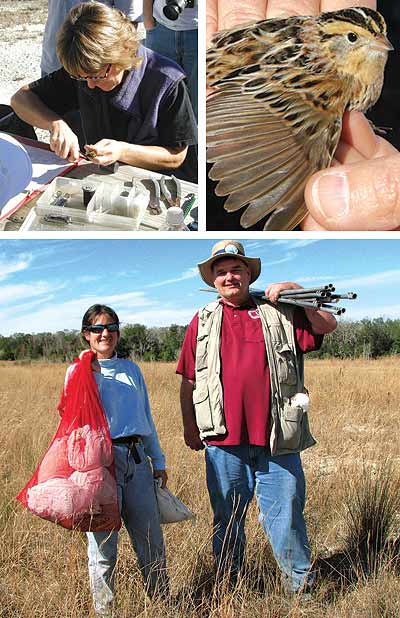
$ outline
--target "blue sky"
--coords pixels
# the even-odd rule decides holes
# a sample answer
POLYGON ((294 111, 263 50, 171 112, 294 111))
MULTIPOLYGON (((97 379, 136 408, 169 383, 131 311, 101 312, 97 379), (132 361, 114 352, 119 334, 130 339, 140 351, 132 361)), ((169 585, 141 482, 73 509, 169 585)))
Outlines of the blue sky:
MULTIPOLYGON (((117 311, 123 323, 141 323, 147 326, 159 326, 188 323, 198 307, 212 299, 212 295, 198 291, 204 285, 197 272, 196 263, 205 259, 210 255, 215 239, 190 239, 184 240, 112 240, 60 240, 0 240, 0 336, 20 332, 52 332, 65 329, 79 329, 82 315, 91 304, 98 302, 109 304, 117 311)), ((254 287, 265 287, 272 282, 293 280, 307 287, 332 282, 340 292, 355 291, 359 295, 357 300, 343 303, 347 310, 344 319, 361 319, 365 317, 400 318, 400 275, 399 256, 400 240, 346 240, 291 240, 250 239, 242 240, 248 256, 261 256, 263 266, 262 273, 254 287)))

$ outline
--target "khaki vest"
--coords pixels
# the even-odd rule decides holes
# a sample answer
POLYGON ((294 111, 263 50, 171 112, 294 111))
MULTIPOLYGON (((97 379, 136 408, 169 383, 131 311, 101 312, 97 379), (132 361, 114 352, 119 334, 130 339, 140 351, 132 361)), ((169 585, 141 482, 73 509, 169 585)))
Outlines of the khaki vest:
MULTIPOLYGON (((300 406, 291 404, 291 399, 298 393, 306 392, 304 388, 304 374, 303 355, 297 353, 293 323, 294 308, 283 306, 274 307, 270 303, 255 297, 251 297, 258 307, 262 325, 270 373, 271 393, 270 428, 270 448, 272 456, 302 451, 316 443, 310 432, 307 411, 300 406)), ((223 406, 223 390, 221 380, 220 344, 223 307, 217 300, 202 308, 198 314, 199 320, 196 352, 195 375, 195 386, 193 397, 197 424, 202 438, 225 434, 226 430, 223 406)))

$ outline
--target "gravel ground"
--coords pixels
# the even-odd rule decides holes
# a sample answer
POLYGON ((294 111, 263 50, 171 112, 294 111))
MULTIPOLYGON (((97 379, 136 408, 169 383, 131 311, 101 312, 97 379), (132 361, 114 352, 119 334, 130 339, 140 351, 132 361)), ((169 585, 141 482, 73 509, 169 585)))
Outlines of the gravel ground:
POLYGON ((40 63, 42 39, 47 12, 47 0, 1 0, 0 26, 2 34, 0 44, 0 103, 9 103, 11 95, 22 85, 40 77, 40 63))

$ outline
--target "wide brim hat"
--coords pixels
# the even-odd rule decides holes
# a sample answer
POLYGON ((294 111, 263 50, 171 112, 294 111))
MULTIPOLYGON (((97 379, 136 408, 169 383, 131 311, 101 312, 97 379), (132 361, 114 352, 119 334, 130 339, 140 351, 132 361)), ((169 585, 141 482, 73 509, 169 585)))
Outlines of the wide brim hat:
POLYGON ((24 190, 32 179, 32 165, 30 157, 24 147, 14 138, 7 134, 0 132, 0 211, 7 202, 24 190))
POLYGON ((197 264, 200 274, 200 275, 207 285, 214 287, 214 283, 213 266, 216 261, 222 258, 235 258, 239 259, 245 263, 249 269, 251 274, 250 283, 252 283, 259 277, 261 270, 261 260, 257 257, 247 257, 243 246, 240 242, 233 240, 223 240, 214 245, 211 252, 211 257, 204 261, 197 264))

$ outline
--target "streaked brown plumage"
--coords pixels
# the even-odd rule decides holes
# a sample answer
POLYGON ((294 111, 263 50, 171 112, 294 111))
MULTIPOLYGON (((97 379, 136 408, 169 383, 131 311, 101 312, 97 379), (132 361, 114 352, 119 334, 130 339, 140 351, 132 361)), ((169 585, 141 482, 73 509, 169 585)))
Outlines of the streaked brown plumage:
POLYGON ((209 177, 219 181, 216 190, 217 195, 228 196, 224 206, 227 211, 235 211, 247 205, 240 222, 244 228, 249 228, 268 215, 264 230, 289 230, 297 226, 305 216, 304 187, 311 174, 330 165, 341 134, 343 113, 347 110, 367 111, 379 97, 383 83, 384 68, 391 45, 386 37, 386 23, 379 13, 368 8, 352 8, 322 14, 317 17, 293 17, 267 20, 221 32, 214 37, 207 55, 207 82, 214 90, 207 101, 207 160, 213 164, 209 177))

